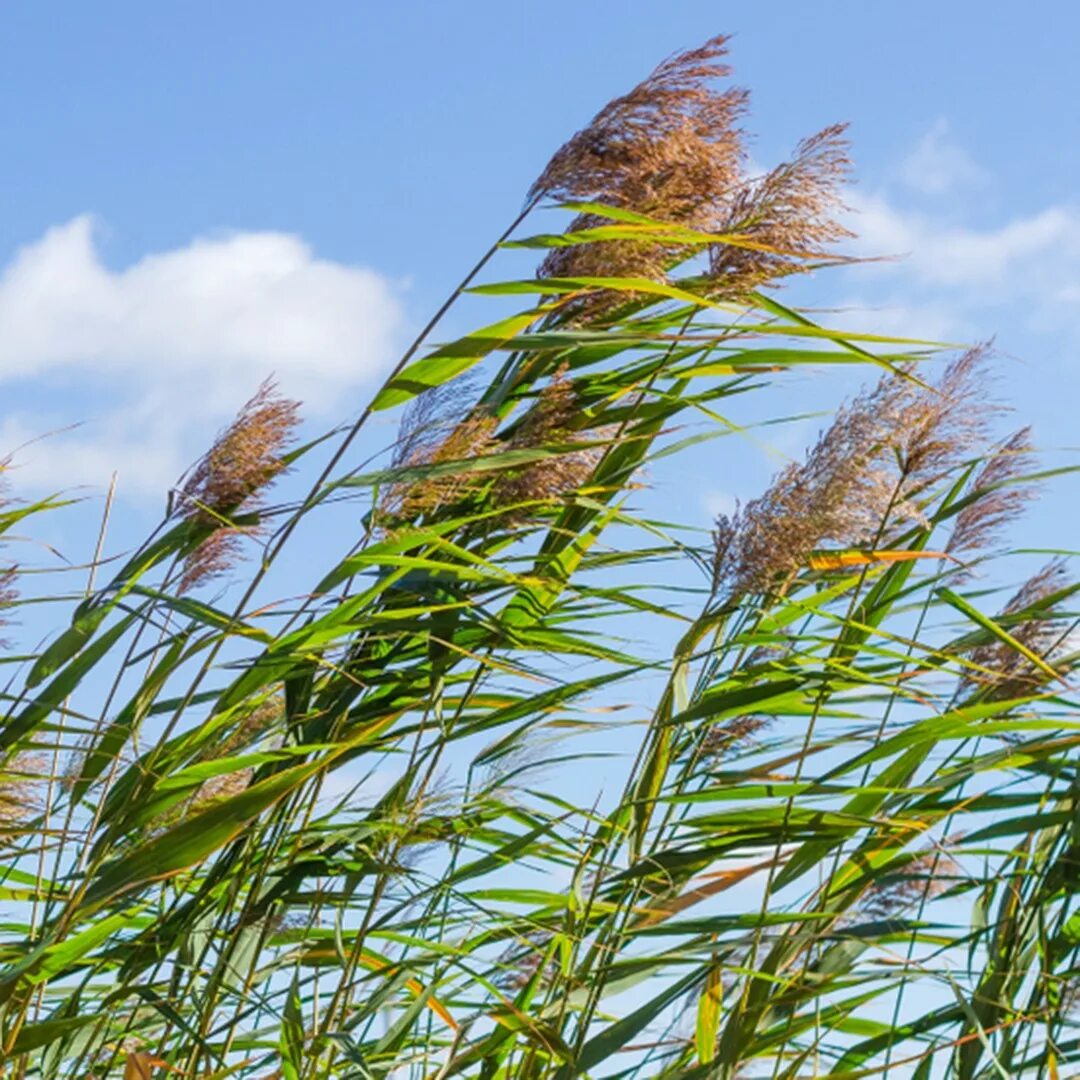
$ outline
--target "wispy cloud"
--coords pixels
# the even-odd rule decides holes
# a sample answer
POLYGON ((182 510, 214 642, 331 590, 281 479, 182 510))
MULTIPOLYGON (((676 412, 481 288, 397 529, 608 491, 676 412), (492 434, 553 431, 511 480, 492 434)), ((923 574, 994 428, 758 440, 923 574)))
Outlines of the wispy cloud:
POLYGON ((973 187, 980 187, 990 180, 987 172, 977 164, 967 151, 953 140, 950 123, 943 116, 926 132, 902 163, 900 174, 907 186, 925 195, 941 195, 957 190, 969 190, 973 187))
POLYGON ((44 485, 105 482, 113 468, 121 468, 127 488, 151 489, 169 481, 197 446, 272 372, 285 392, 303 399, 308 412, 341 407, 342 396, 370 381, 388 362, 403 321, 401 303, 393 284, 372 270, 319 259, 299 237, 276 232, 238 233, 196 239, 186 246, 146 256, 127 268, 114 271, 101 260, 92 217, 82 216, 54 228, 16 253, 0 276, 0 378, 11 388, 52 386, 47 407, 6 415, 0 433, 5 450, 55 427, 84 420, 83 428, 33 444, 23 455, 24 480, 44 485))
POLYGON ((986 337, 1006 328, 1038 332, 1073 322, 1062 317, 1063 306, 1080 293, 1080 204, 1056 204, 995 221, 971 224, 969 211, 974 190, 992 184, 992 178, 950 139, 947 123, 938 122, 906 157, 895 174, 902 182, 882 185, 866 193, 856 188, 849 197, 855 253, 881 260, 859 266, 848 279, 859 291, 846 302, 854 311, 840 323, 856 329, 875 328, 886 332, 953 340, 986 337))

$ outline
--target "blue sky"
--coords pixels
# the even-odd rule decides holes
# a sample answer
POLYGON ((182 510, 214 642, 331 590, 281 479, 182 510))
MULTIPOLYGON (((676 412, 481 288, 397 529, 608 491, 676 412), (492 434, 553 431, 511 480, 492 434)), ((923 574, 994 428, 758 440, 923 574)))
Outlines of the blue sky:
MULTIPOLYGON (((530 3, 112 3, 88 5, 6 4, 0 46, 5 163, 0 221, 0 444, 4 450, 75 421, 84 425, 20 451, 12 480, 26 492, 78 482, 100 492, 114 467, 120 472, 121 523, 142 524, 161 511, 164 489, 269 371, 306 402, 314 423, 332 423, 359 406, 400 345, 516 210, 550 153, 609 97, 631 86, 667 54, 721 31, 732 33, 735 80, 753 90, 754 160, 771 165, 802 137, 838 119, 851 121, 857 182, 850 195, 863 254, 909 254, 906 259, 831 275, 796 291, 791 298, 846 310, 834 322, 967 341, 995 335, 1004 354, 1000 386, 1050 449, 1074 445, 1080 281, 1080 140, 1078 134, 1080 7, 1062 2, 1030 8, 962 2, 773 4, 594 2, 560 8, 530 3)), ((748 447, 674 492, 680 512, 704 525, 710 512, 756 490, 783 453, 795 453, 815 428, 808 421, 777 435, 773 457, 748 447)), ((833 406, 850 383, 829 372, 792 382, 774 401, 778 412, 833 406)))

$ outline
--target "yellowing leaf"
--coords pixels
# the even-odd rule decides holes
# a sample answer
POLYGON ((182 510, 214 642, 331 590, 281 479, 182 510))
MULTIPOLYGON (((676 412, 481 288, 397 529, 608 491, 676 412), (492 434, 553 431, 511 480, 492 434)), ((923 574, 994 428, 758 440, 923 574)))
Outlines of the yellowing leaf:
POLYGON ((155 1068, 162 1068, 171 1073, 179 1074, 183 1071, 170 1065, 163 1060, 145 1051, 137 1051, 126 1054, 124 1070, 124 1080, 152 1080, 155 1068))
POLYGON ((839 551, 819 551, 811 553, 808 564, 812 570, 834 570, 879 563, 888 564, 925 559, 952 559, 953 557, 943 552, 908 551, 904 550, 853 550, 839 551))
POLYGON ((715 1056, 716 1042, 720 1019, 720 1009, 723 992, 721 978, 721 967, 717 962, 710 969, 698 1006, 696 1030, 696 1048, 699 1062, 704 1065, 709 1064, 715 1056))
MULTIPOLYGON (((449 1026, 455 1030, 459 1026, 447 1008, 433 996, 427 1000, 427 1007, 449 1026)), ((359 959, 360 963, 371 970, 380 971, 391 965, 378 958, 367 954, 362 954, 359 959)), ((424 988, 418 980, 409 978, 405 985, 414 996, 419 997, 424 993, 424 988)))

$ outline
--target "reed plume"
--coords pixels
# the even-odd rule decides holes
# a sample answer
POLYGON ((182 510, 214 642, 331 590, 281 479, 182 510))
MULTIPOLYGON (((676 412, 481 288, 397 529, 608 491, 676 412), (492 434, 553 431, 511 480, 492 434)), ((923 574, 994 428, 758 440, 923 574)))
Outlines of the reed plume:
POLYGON ((769 591, 804 566, 813 550, 823 546, 860 547, 885 537, 891 521, 926 524, 921 507, 928 489, 963 462, 972 445, 984 437, 988 420, 981 375, 985 350, 971 350, 949 365, 936 388, 891 373, 840 410, 831 425, 819 438, 801 463, 792 463, 779 473, 765 494, 717 521, 714 533, 714 581, 732 594, 769 591))
MULTIPOLYGON (((901 869, 876 877, 863 894, 852 916, 874 920, 882 920, 902 916, 921 903, 941 895, 957 881, 961 872, 960 865, 943 847, 927 850, 912 857, 901 869)), ((960 837, 951 837, 945 844, 955 843, 960 837)))
POLYGON ((730 67, 720 62, 727 52, 727 36, 716 36, 698 48, 681 52, 667 59, 631 91, 610 101, 588 124, 557 151, 530 190, 529 197, 547 196, 564 200, 588 200, 649 213, 666 220, 707 222, 716 216, 708 208, 737 182, 744 155, 742 136, 734 124, 746 111, 747 93, 735 88, 717 93, 711 82, 730 75, 730 67))
MULTIPOLYGON (((1071 579, 1064 559, 1055 558, 1042 567, 1023 583, 997 616, 997 620, 1011 637, 1051 666, 1060 669, 1060 661, 1068 646, 1069 620, 1055 606, 1059 595, 1070 589, 1071 579)), ((973 667, 966 671, 961 686, 989 700, 1005 700, 1029 695, 1038 691, 1050 678, 1050 674, 1007 642, 995 640, 970 650, 968 657, 973 667)))
POLYGON ((1019 515, 1027 503, 1036 496, 1034 485, 1017 483, 1031 468, 1035 459, 1030 427, 1024 427, 995 447, 975 476, 970 486, 969 495, 972 499, 956 516, 947 549, 951 553, 986 550, 994 545, 1003 528, 1019 515))
POLYGON ((392 481, 380 494, 373 515, 378 528, 392 529, 396 524, 430 514, 460 501, 491 479, 466 468, 469 461, 495 452, 500 445, 494 436, 499 419, 475 406, 471 384, 466 380, 455 380, 419 394, 405 414, 391 463, 393 470, 421 469, 421 475, 392 481), (430 474, 423 474, 430 467, 435 467, 430 474))
POLYGON ((735 717, 710 726, 706 731, 701 743, 700 751, 703 757, 712 762, 721 762, 737 756, 741 753, 754 747, 755 736, 774 722, 775 717, 758 714, 748 714, 735 717))
POLYGON ((14 755, 0 773, 0 848, 9 846, 20 836, 25 823, 39 813, 43 807, 42 790, 48 779, 49 763, 47 755, 24 750, 14 755))
POLYGON ((736 235, 740 241, 750 241, 752 246, 718 243, 710 249, 709 275, 713 297, 737 300, 751 291, 790 275, 811 269, 816 259, 837 257, 830 253, 833 244, 852 235, 836 216, 843 207, 838 193, 850 170, 845 125, 835 124, 800 142, 792 158, 756 180, 745 183, 736 191, 724 219, 712 226, 718 231, 736 235))
MULTIPOLYGON (((629 93, 613 100, 555 154, 529 194, 595 201, 699 231, 728 234, 733 242, 714 244, 709 253, 710 295, 737 300, 753 289, 806 268, 827 255, 831 244, 851 234, 836 218, 841 205, 838 192, 850 169, 844 125, 833 125, 800 143, 791 159, 756 179, 745 177, 744 134, 736 124, 746 114, 748 95, 740 88, 718 91, 713 83, 731 72, 720 60, 726 55, 728 38, 716 37, 700 48, 672 56, 629 93)), ((699 249, 686 243, 620 239, 553 248, 539 268, 540 277, 641 277, 664 282, 670 270, 699 249)), ((623 301, 627 294, 597 292, 568 307, 573 317, 594 316, 623 301)), ((585 211, 571 223, 570 233, 606 224, 605 218, 585 211)))
MULTIPOLYGON (((643 214, 655 219, 701 230, 711 230, 725 219, 727 206, 740 183, 744 158, 743 135, 736 123, 745 112, 748 95, 740 88, 717 91, 712 82, 731 73, 721 60, 727 51, 727 37, 719 36, 692 50, 673 55, 630 92, 611 101, 555 154, 529 192, 532 199, 544 195, 566 200, 588 200, 643 214)), ((663 281, 669 268, 684 259, 691 250, 680 244, 624 239, 554 248, 538 270, 541 277, 640 277, 663 281)), ((603 292, 583 298, 571 311, 576 318, 598 314, 620 300, 620 294, 603 292)), ((603 217, 585 212, 573 219, 569 232, 577 232, 608 223, 603 217)))
POLYGON ((186 592, 229 571, 239 558, 243 540, 260 534, 259 523, 236 521, 257 515, 263 506, 263 496, 273 481, 285 471, 282 454, 292 440, 299 420, 299 402, 278 395, 274 381, 266 379, 230 425, 220 433, 209 450, 183 478, 175 491, 174 512, 209 534, 184 559, 178 590, 186 592))
MULTIPOLYGON (((500 505, 554 503, 576 491, 590 479, 605 450, 601 444, 558 454, 501 474, 493 490, 493 500, 500 505)), ((513 450, 555 448, 582 441, 583 436, 578 427, 581 411, 572 383, 563 365, 539 392, 535 403, 508 439, 508 446, 513 450)), ((605 428, 592 433, 598 441, 615 434, 611 428, 605 428)), ((504 524, 521 519, 523 511, 511 512, 503 519, 504 524)))
MULTIPOLYGON (((428 515, 484 492, 491 506, 507 508, 498 520, 502 526, 514 525, 528 516, 528 505, 551 504, 587 483, 604 451, 603 445, 587 445, 576 451, 567 445, 587 441, 580 429, 581 409, 572 381, 562 366, 537 393, 535 402, 516 425, 499 434, 499 418, 470 403, 472 396, 466 385, 449 384, 422 394, 404 419, 391 467, 402 470, 434 468, 431 473, 396 480, 381 493, 374 515, 381 528, 393 528, 395 523, 428 515), (486 472, 469 470, 468 463, 477 458, 506 452, 551 449, 552 455, 533 462, 486 472)), ((612 435, 612 428, 593 431, 597 443, 612 435)))

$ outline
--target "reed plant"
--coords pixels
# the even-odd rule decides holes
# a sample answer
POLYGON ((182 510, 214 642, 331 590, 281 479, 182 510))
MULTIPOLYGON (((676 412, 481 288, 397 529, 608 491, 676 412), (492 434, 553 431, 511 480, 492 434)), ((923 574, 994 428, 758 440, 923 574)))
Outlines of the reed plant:
MULTIPOLYGON (((742 130, 748 97, 729 86, 723 37, 668 60, 555 152, 517 216, 415 341, 356 420, 301 444, 300 407, 266 383, 174 490, 161 527, 124 558, 97 556, 86 595, 56 596, 65 624, 37 651, 8 646, 0 805, 5 921, 0 932, 0 1055, 4 1077, 514 1078, 629 1077, 1062 1077, 1076 1068, 1080 834, 1074 583, 1062 553, 1019 584, 1005 531, 1043 481, 1027 429, 1010 434, 988 395, 990 352, 832 329, 781 301, 778 283, 843 263, 841 201, 848 149, 840 126, 810 137, 765 176, 750 175, 742 130), (698 532, 646 513, 652 465, 735 428, 727 407, 798 372, 822 382, 856 363, 868 384, 762 494, 698 532), (466 295, 491 298, 495 321, 446 344, 430 344, 447 312, 466 295), (308 525, 347 521, 336 558, 324 568, 304 550, 308 525), (356 460, 373 418, 398 411, 399 437, 376 462, 356 460), (502 281, 488 269, 508 247, 538 252, 533 277, 502 281), (300 598, 273 597, 274 570, 288 560, 312 573, 300 598), (529 233, 536 210, 563 215, 562 231, 529 233)), ((12 621, 45 579, 14 563, 0 574, 0 611, 12 621)), ((5 533, 63 509, 60 498, 24 505, 10 495, 0 514, 5 533)), ((714 460, 734 471, 740 459, 718 439, 714 460)))

